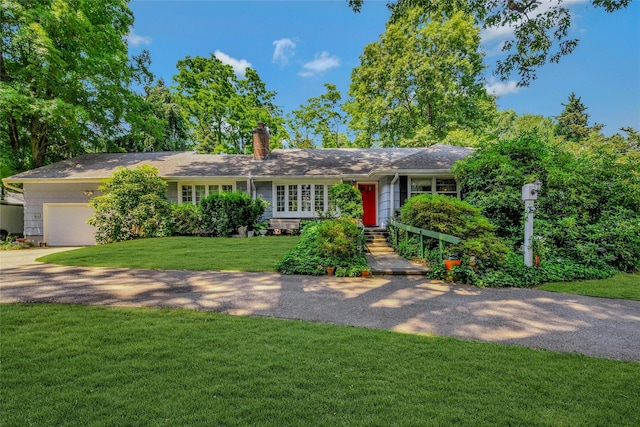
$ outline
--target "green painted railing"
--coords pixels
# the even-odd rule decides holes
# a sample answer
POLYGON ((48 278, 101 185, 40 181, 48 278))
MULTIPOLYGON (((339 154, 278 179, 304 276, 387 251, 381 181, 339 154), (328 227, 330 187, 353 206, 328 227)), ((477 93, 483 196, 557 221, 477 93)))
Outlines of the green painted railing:
POLYGON ((424 229, 410 226, 391 220, 389 224, 393 227, 394 237, 394 241, 397 245, 398 239, 398 230, 402 230, 406 231, 405 236, 405 240, 408 241, 410 233, 419 235, 420 241, 420 255, 423 259, 425 250, 424 239, 425 237, 439 240, 439 246, 440 256, 442 259, 444 247, 444 242, 456 244, 460 242, 460 238, 442 233, 424 229))

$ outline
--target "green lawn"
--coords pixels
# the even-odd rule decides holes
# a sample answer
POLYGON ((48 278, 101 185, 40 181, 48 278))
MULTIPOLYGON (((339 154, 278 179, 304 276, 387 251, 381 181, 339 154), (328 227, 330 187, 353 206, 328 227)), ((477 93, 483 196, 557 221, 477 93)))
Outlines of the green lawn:
POLYGON ((621 273, 607 279, 572 282, 561 282, 545 283, 537 288, 541 290, 591 296, 633 300, 640 301, 640 273, 628 274, 621 273))
POLYGON ((53 254, 38 258, 38 261, 66 265, 158 269, 195 270, 266 271, 275 271, 275 266, 285 253, 296 245, 299 237, 291 236, 266 236, 265 237, 239 238, 170 237, 164 238, 142 239, 88 247, 53 254))
POLYGON ((2 332, 2 380, 0 384, 0 426, 160 425, 165 426, 208 425, 300 426, 535 425, 637 425, 640 413, 640 363, 623 362, 516 347, 298 321, 227 316, 214 313, 181 310, 42 305, 0 305, 2 332))

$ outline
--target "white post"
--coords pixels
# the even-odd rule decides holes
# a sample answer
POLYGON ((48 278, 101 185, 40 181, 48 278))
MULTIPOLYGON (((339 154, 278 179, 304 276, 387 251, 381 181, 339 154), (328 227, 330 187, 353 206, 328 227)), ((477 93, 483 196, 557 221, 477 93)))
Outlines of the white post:
POLYGON ((525 200, 526 219, 525 223, 524 236, 524 261, 525 265, 529 267, 533 266, 533 249, 532 245, 533 235, 534 213, 535 208, 533 200, 525 200))
POLYGON ((534 215, 535 209, 534 200, 536 200, 542 184, 539 180, 532 184, 527 184, 522 187, 522 199, 525 203, 525 209, 526 217, 524 235, 524 244, 523 248, 524 254, 524 262, 526 266, 531 267, 533 266, 533 245, 534 215))

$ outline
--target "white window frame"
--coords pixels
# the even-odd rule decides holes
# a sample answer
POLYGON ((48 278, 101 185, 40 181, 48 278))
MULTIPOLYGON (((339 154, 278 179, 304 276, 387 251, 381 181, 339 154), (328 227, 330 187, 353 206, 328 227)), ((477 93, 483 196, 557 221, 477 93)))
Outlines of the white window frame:
POLYGON ((272 216, 275 218, 316 218, 320 212, 316 211, 316 186, 323 186, 324 212, 326 212, 329 206, 329 188, 337 183, 333 181, 327 182, 304 182, 282 181, 277 181, 272 184, 273 203, 272 204, 272 216), (310 210, 302 210, 303 203, 302 198, 302 186, 310 185, 310 210), (290 210, 290 197, 289 186, 296 186, 296 210, 290 210), (278 211, 278 187, 284 186, 284 211, 278 211))
POLYGON ((421 194, 437 194, 455 196, 460 198, 460 183, 450 176, 417 176, 413 177, 409 176, 407 185, 408 189, 408 197, 410 197, 421 194), (418 180, 422 181, 427 180, 431 180, 431 191, 425 192, 427 191, 412 191, 412 180, 418 180), (456 183, 456 187, 455 191, 438 191, 437 186, 439 180, 454 180, 456 183))
POLYGON ((214 185, 218 186, 218 194, 223 192, 222 186, 231 186, 231 192, 236 191, 236 182, 230 182, 226 181, 224 182, 178 182, 178 204, 189 203, 196 204, 196 186, 205 186, 205 193, 204 197, 210 196, 210 190, 209 186, 213 186, 214 185), (191 187, 191 200, 187 201, 183 201, 183 186, 187 186, 191 187))

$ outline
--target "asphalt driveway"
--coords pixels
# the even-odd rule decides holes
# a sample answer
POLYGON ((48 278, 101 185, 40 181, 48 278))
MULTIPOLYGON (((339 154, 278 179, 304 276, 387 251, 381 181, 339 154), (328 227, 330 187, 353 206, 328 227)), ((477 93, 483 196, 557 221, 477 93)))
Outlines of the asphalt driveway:
POLYGON ((117 306, 174 307, 213 311, 235 315, 263 316, 324 322, 390 330, 398 332, 446 336, 616 359, 640 361, 640 302, 586 297, 527 289, 483 289, 428 280, 420 277, 382 276, 367 279, 355 278, 288 276, 272 273, 208 272, 67 267, 34 262, 35 258, 69 247, 0 252, 0 303, 49 302, 117 306))

